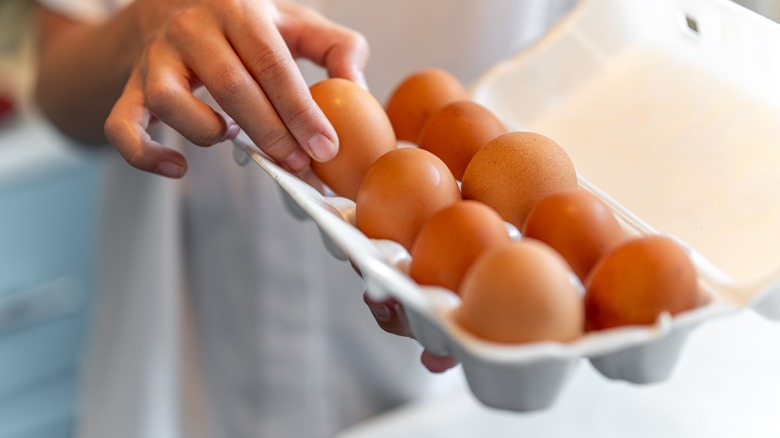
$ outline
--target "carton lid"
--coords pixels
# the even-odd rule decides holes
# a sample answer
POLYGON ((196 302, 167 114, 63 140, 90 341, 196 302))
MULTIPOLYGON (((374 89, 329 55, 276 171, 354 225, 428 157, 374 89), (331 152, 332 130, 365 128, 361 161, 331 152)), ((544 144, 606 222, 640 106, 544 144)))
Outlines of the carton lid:
POLYGON ((661 0, 650 2, 626 2, 618 0, 585 0, 566 20, 531 48, 491 69, 473 88, 473 98, 497 113, 511 128, 540 132, 557 141, 568 151, 583 182, 592 184, 659 232, 674 235, 698 251, 723 273, 724 282, 754 282, 776 277, 780 264, 780 41, 780 26, 727 0, 661 0))

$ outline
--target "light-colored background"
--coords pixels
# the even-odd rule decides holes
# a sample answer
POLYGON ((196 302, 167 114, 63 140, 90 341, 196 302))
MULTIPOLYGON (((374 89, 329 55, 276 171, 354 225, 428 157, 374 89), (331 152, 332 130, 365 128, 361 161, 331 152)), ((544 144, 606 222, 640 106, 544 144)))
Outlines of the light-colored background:
MULTIPOLYGON (((0 313, 0 383, 0 438, 66 437, 78 415, 75 406, 77 375, 93 290, 93 257, 91 232, 94 225, 100 161, 79 151, 25 113, 11 119, 0 122, 0 309, 8 310, 8 303, 25 305, 28 313, 0 313)), ((641 387, 605 379, 584 362, 575 371, 555 406, 542 412, 518 414, 485 408, 472 398, 458 368, 441 377, 442 389, 427 398, 350 428, 339 438, 422 437, 508 437, 521 436, 544 437, 586 436, 601 437, 780 437, 780 421, 775 413, 780 407, 780 327, 747 311, 712 322, 694 331, 673 376, 665 383, 641 387)), ((29 3, 23 0, 3 0, 0 5, 0 93, 7 93, 23 107, 31 80, 29 58, 29 28, 23 20, 10 20, 29 3)), ((769 0, 739 1, 760 10, 771 17, 780 18, 780 2, 769 0)))
MULTIPOLYGON (((492 437, 645 437, 649 438, 730 437, 738 436, 768 438, 780 436, 780 421, 776 415, 780 406, 780 348, 780 324, 767 320, 747 310, 708 323, 693 332, 672 376, 663 383, 641 386, 606 379, 585 361, 575 371, 554 406, 544 411, 525 413, 506 412, 484 406, 472 396, 462 377, 458 374, 459 384, 454 388, 351 428, 338 438, 373 438, 443 436, 454 438, 481 436, 492 437)), ((741 0, 741 4, 752 8, 775 20, 780 19, 780 2, 769 0, 741 0)))

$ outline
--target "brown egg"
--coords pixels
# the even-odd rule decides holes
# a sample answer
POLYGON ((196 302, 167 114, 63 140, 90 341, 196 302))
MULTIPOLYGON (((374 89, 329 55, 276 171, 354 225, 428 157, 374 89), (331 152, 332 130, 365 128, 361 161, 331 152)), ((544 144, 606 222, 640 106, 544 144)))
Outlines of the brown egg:
POLYGON ((468 99, 468 92, 461 82, 447 71, 433 68, 418 71, 408 76, 392 91, 385 107, 388 116, 398 139, 410 142, 416 142, 424 125, 430 116, 440 108, 449 102, 468 99))
POLYGON ((495 211, 483 204, 473 201, 460 201, 442 209, 431 217, 422 227, 412 248, 411 254, 412 258, 410 275, 418 284, 440 286, 457 292, 464 274, 477 257, 490 248, 510 240, 504 221, 495 211))
POLYGON ((654 235, 632 239, 624 243, 608 254, 596 265, 587 281, 585 298, 586 326, 587 330, 597 330, 626 325, 639 324, 652 324, 662 312, 666 311, 673 315, 695 308, 699 301, 696 271, 686 251, 672 239, 662 236, 654 235))
POLYGON ((389 152, 378 159, 366 174, 360 186, 356 200, 356 218, 357 226, 366 236, 376 239, 388 239, 398 242, 410 252, 418 232, 426 221, 437 212, 443 208, 461 200, 460 192, 456 181, 447 167, 439 158, 427 151, 415 148, 400 148, 389 152))
POLYGON ((555 192, 544 197, 532 208, 524 226, 523 235, 543 241, 561 254, 581 280, 585 279, 592 268, 601 257, 623 242, 625 238, 619 222, 607 204, 593 194, 581 189, 568 189, 555 192))
POLYGON ((581 336, 583 329, 583 311, 582 300, 577 289, 570 279, 571 272, 563 258, 547 245, 533 239, 524 239, 503 244, 488 251, 478 258, 466 275, 461 286, 462 303, 454 312, 454 318, 462 327, 480 338, 499 343, 523 343, 541 341, 556 341, 565 342, 574 340, 581 336))
POLYGON ((392 127, 382 106, 370 93, 353 82, 344 79, 330 78, 314 84, 310 89, 313 98, 336 130, 339 140, 339 152, 335 158, 327 162, 312 162, 311 166, 316 175, 338 195, 354 200, 363 176, 376 159, 396 147, 396 140, 392 127))
POLYGON ((456 179, 461 180, 468 164, 476 152, 491 140, 508 132, 502 123, 490 110, 475 102, 467 100, 452 102, 442 107, 429 118, 422 131, 418 143, 419 147, 435 154, 445 162, 452 172, 456 179))
POLYGON ((524 132, 512 132, 493 139, 475 154, 465 171, 461 186, 463 198, 476 200, 484 203, 496 210, 503 218, 521 230, 532 207, 544 196, 559 190, 576 188, 578 184, 574 166, 565 150, 549 138, 538 133, 524 132))

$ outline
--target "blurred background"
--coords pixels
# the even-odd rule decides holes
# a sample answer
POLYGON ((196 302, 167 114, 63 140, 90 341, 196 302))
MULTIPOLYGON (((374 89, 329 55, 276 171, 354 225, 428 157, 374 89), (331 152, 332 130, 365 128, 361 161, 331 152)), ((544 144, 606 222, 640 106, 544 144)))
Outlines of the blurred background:
MULTIPOLYGON (((100 154, 83 150, 70 143, 42 121, 31 107, 29 94, 33 78, 32 0, 0 0, 0 438, 55 438, 71 436, 72 426, 78 419, 77 401, 79 368, 88 337, 91 305, 97 293, 95 289, 96 230, 102 171, 100 154)), ((743 4, 776 20, 780 18, 780 2, 773 0, 740 0, 743 4)), ((483 419, 498 427, 512 427, 512 420, 503 415, 485 413, 483 419)), ((453 410, 474 409, 468 398, 463 398, 453 410)), ((412 423, 418 432, 432 425, 418 422, 412 423)), ((576 407, 564 405, 558 409, 573 415, 576 407)), ((587 387, 575 386, 572 391, 587 391, 587 387)))
POLYGON ((95 238, 100 182, 100 157, 78 149, 38 119, 28 105, 33 76, 32 0, 1 0, 0 5, 0 438, 55 438, 71 436, 72 425, 77 415, 76 408, 79 368, 89 325, 91 304, 95 295, 95 238))

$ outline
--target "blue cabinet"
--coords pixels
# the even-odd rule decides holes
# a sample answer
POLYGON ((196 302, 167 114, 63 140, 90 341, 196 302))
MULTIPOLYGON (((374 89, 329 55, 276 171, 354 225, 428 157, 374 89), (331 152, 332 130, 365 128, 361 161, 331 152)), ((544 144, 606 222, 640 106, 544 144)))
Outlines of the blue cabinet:
POLYGON ((94 295, 98 216, 101 180, 100 158, 71 146, 55 132, 40 122, 25 120, 0 130, 0 438, 49 438, 70 436, 71 426, 76 419, 79 370, 89 327, 91 301, 94 295))

